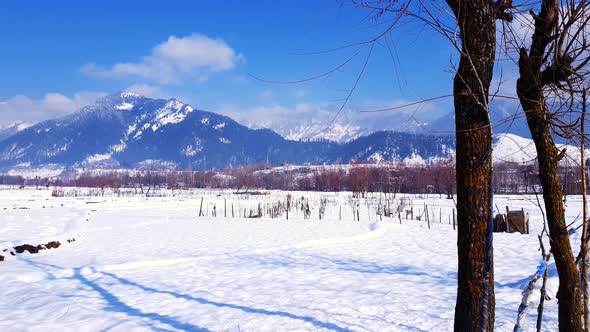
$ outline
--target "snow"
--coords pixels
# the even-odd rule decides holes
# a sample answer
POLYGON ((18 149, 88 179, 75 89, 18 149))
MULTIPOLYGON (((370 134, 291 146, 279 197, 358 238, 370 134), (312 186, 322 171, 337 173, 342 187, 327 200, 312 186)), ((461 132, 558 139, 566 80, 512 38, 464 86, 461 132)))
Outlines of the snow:
POLYGON ((161 127, 166 125, 179 123, 183 121, 189 113, 193 111, 192 107, 187 107, 182 103, 176 100, 169 100, 163 108, 158 110, 156 115, 153 120, 154 123, 151 126, 152 131, 157 131, 161 127))
POLYGON ((171 161, 158 159, 147 159, 142 161, 135 164, 135 170, 152 170, 167 171, 175 169, 179 165, 171 161))
POLYGON ((348 124, 335 123, 328 128, 326 123, 322 123, 305 126, 295 126, 295 128, 291 127, 287 130, 284 128, 277 128, 275 123, 270 127, 280 133, 283 133, 285 138, 289 140, 328 140, 343 143, 350 141, 359 137, 363 134, 368 134, 363 132, 360 126, 348 124))
POLYGON ((3 160, 18 159, 23 157, 27 151, 29 149, 33 146, 32 143, 30 143, 24 147, 19 147, 17 143, 13 143, 10 148, 9 153, 8 153, 4 155, 0 155, 0 160, 3 160))
POLYGON ((0 131, 4 131, 13 130, 16 132, 19 132, 30 127, 32 124, 22 121, 18 121, 4 125, 0 125, 0 131))
POLYGON ((85 161, 88 163, 95 163, 101 161, 107 160, 111 158, 111 154, 95 154, 88 157, 87 157, 85 161))
POLYGON ((120 140, 120 143, 113 145, 108 148, 112 155, 112 153, 119 153, 124 151, 127 147, 127 145, 124 140, 120 140))
POLYGON ((197 155, 198 153, 202 151, 202 147, 201 146, 197 144, 196 146, 189 144, 182 149, 182 153, 186 156, 189 157, 193 157, 197 155))
MULTIPOLYGON (((431 208, 435 219, 429 230, 426 222, 384 217, 380 221, 374 208, 382 195, 370 194, 368 199, 354 200, 349 193, 291 192, 295 206, 303 196, 312 206, 312 219, 304 220, 301 213, 294 209, 288 217, 252 219, 230 218, 230 205, 237 211, 286 200, 287 192, 272 191, 265 195, 234 195, 229 191, 207 190, 153 190, 155 197, 140 195, 117 195, 109 190, 102 196, 85 197, 92 189, 79 189, 77 197, 51 197, 51 190, 0 188, 0 223, 0 247, 29 242, 41 242, 75 237, 76 241, 35 255, 21 254, 0 262, 0 316, 0 330, 108 330, 117 331, 142 330, 205 331, 452 331, 456 288, 456 233, 450 224, 453 202, 438 196, 397 195, 413 202, 415 213, 426 204, 431 208), (327 199, 326 219, 317 220, 318 201, 327 199), (359 203, 361 221, 352 221, 352 206, 359 203), (201 199, 207 216, 197 216, 201 199), (225 202, 228 208, 228 217, 223 218, 225 202), (215 205, 217 217, 211 216, 215 205)), ((537 236, 542 227, 542 218, 532 196, 495 196, 495 205, 523 208, 531 215, 531 235, 495 233, 496 331, 512 331, 522 292, 540 261, 537 236)), ((549 284, 550 301, 545 303, 543 330, 557 330, 557 309, 555 297, 557 278, 552 260, 549 284)), ((569 222, 577 217, 582 207, 580 197, 568 196, 566 213, 569 222)), ((534 304, 525 322, 525 331, 534 331, 537 308, 534 304)), ((538 304, 537 289, 531 300, 538 304)), ((574 237, 573 247, 579 246, 578 237, 574 237)))
POLYGON ((136 130, 137 126, 137 123, 133 123, 135 124, 131 124, 128 128, 126 132, 126 136, 130 135, 132 133, 136 130))
MULTIPOLYGON (((257 175, 262 174, 269 174, 275 172, 285 172, 289 171, 291 172, 300 170, 302 174, 303 173, 313 173, 315 171, 340 171, 349 172, 351 168, 360 166, 355 164, 334 164, 312 165, 309 164, 305 165, 286 165, 273 167, 266 169, 255 171, 253 174, 257 175)), ((369 168, 373 167, 376 168, 384 167, 383 163, 373 163, 371 164, 361 164, 360 167, 369 168)), ((394 166, 396 162, 389 162, 388 165, 394 166)), ((314 174, 307 174, 312 175, 314 174)))
POLYGON ((369 156, 368 160, 371 161, 377 162, 381 162, 385 160, 383 156, 380 153, 376 152, 369 156))
MULTIPOLYGON (((3 214, 0 219, 4 226, 0 231, 0 251, 7 249, 23 244, 37 244, 46 243, 50 241, 59 241, 63 243, 67 243, 67 239, 77 238, 83 230, 86 223, 86 219, 90 219, 91 211, 81 208, 68 210, 65 214, 63 210, 56 209, 54 203, 48 203, 45 207, 47 211, 42 217, 32 218, 36 215, 27 209, 20 209, 8 214, 3 214), (30 231, 34 228, 34 232, 30 231)), ((11 259, 12 255, 5 258, 11 259)))
POLYGON ((135 93, 129 92, 125 92, 120 94, 120 96, 123 98, 134 98, 141 97, 140 95, 135 93))
POLYGON ((47 164, 42 166, 38 166, 32 167, 30 163, 24 163, 16 166, 6 172, 7 175, 16 176, 22 176, 26 178, 34 178, 38 176, 41 178, 50 178, 55 177, 59 175, 63 172, 65 168, 63 166, 55 164, 47 164))
POLYGON ((221 143, 226 144, 230 144, 231 142, 232 141, 224 137, 220 137, 219 140, 221 143))
POLYGON ((419 154, 413 153, 412 154, 412 155, 403 159, 403 163, 408 166, 414 167, 425 166, 426 164, 426 160, 423 159, 419 154))
MULTIPOLYGON (((533 140, 512 134, 497 134, 495 137, 493 156, 494 163, 509 162, 523 164, 531 164, 536 162, 537 153, 533 140)), ((575 166, 580 164, 580 152, 578 147, 570 145, 561 144, 557 144, 558 150, 566 149, 566 157, 560 161, 560 165, 566 165, 575 166)))
POLYGON ((134 105, 130 103, 124 102, 114 107, 118 110, 129 110, 133 109, 134 105))
MULTIPOLYGON (((176 124, 182 122, 194 110, 191 106, 186 105, 175 99, 169 99, 162 108, 156 110, 148 116, 148 114, 143 114, 137 118, 135 122, 130 124, 127 129, 124 137, 121 142, 122 144, 133 134, 133 138, 137 140, 141 138, 142 134, 147 130, 150 129, 154 132, 158 131, 161 127, 172 124, 176 124)), ((123 105, 131 105, 130 109, 134 106, 132 105, 128 103, 123 103, 115 108, 119 109, 123 109, 119 107, 128 107, 130 106, 120 106, 123 105)))
POLYGON ((53 145, 53 149, 48 149, 44 151, 44 155, 48 157, 52 157, 67 151, 71 145, 71 143, 65 143, 59 146, 56 144, 53 145))

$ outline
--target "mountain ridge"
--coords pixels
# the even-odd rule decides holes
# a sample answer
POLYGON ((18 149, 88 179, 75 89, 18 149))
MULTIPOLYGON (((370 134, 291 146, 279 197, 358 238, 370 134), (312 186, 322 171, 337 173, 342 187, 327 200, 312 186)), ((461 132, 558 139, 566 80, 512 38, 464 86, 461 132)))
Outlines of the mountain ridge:
POLYGON ((130 93, 108 95, 93 104, 62 118, 44 121, 23 130, 0 141, 0 168, 6 169, 21 164, 39 165, 54 164, 70 167, 115 167, 132 168, 149 161, 172 164, 177 166, 188 165, 196 169, 216 168, 257 163, 276 165, 283 163, 346 163, 352 160, 400 160, 417 154, 426 159, 451 153, 454 149, 454 141, 451 137, 443 136, 390 132, 378 132, 352 140, 347 143, 338 143, 324 140, 314 141, 297 141, 285 139, 271 129, 251 129, 224 115, 196 109, 176 99, 153 99, 130 93))

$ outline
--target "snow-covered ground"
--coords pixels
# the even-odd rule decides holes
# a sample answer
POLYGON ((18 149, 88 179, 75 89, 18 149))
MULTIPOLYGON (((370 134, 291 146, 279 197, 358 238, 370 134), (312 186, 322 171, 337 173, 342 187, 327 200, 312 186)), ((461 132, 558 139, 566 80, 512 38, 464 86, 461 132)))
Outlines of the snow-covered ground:
MULTIPOLYGON (((456 288, 456 232, 450 224, 453 201, 437 196, 406 196, 407 202, 411 199, 416 215, 428 205, 431 228, 423 221, 378 217, 375 207, 380 198, 378 194, 356 201, 348 194, 292 192, 294 202, 309 201, 312 219, 303 219, 303 213, 297 209, 273 219, 269 217, 259 219, 237 218, 238 214, 285 200, 287 193, 278 191, 258 196, 233 195, 229 192, 207 191, 176 192, 173 197, 117 197, 108 193, 103 197, 51 197, 51 190, 17 189, 0 188, 0 250, 22 243, 36 244, 75 237, 77 241, 33 255, 25 253, 14 256, 0 251, 7 259, 0 263, 0 331, 142 331, 146 330, 239 331, 452 331, 456 288), (318 208, 322 198, 327 200, 325 219, 318 221, 318 208), (359 203, 360 221, 352 220, 352 206, 359 203), (202 197, 205 216, 198 217, 202 197), (230 217, 233 204, 235 218, 230 217)), ((534 197, 496 196, 495 202, 499 208, 525 209, 531 216, 531 234, 495 234, 496 331, 512 331, 522 293, 540 261, 537 236, 542 228, 542 219, 534 197)), ((557 330, 556 275, 552 264, 548 290, 552 300, 546 302, 543 328, 557 330)), ((567 203, 568 221, 579 219, 581 204, 579 197, 569 197, 567 203)), ((534 331, 539 294, 536 290, 531 311, 525 322, 525 330, 534 331)), ((574 236, 573 246, 579 246, 579 240, 574 236)))

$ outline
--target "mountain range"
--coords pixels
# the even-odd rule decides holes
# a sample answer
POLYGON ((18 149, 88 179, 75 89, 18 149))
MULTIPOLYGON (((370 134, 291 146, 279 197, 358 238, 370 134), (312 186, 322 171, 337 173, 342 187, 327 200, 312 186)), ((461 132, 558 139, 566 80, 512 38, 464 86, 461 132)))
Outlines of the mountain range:
POLYGON ((63 167, 102 168, 120 168, 165 167, 203 169, 217 168, 260 163, 275 165, 286 163, 295 164, 347 163, 353 160, 377 160, 422 161, 434 158, 446 158, 454 152, 454 140, 453 136, 382 131, 348 140, 344 143, 325 140, 305 141, 287 139, 269 129, 252 129, 237 122, 227 116, 196 109, 176 99, 153 99, 131 93, 122 93, 106 96, 95 103, 65 117, 46 121, 28 127, 24 126, 0 132, 0 167, 0 171, 17 167, 39 167, 45 165, 57 165, 63 167))
MULTIPOLYGON (((380 131, 392 131, 418 134, 453 135, 455 129, 454 110, 437 107, 426 105, 416 107, 386 108, 394 105, 382 104, 381 108, 368 106, 345 108, 340 109, 327 105, 317 105, 301 103, 289 108, 276 105, 252 110, 221 109, 221 113, 230 116, 239 122, 251 128, 270 128, 285 138, 293 140, 312 140, 325 139, 342 143, 380 131)), ((530 139, 530 133, 526 121, 517 101, 496 99, 490 102, 490 119, 492 123, 494 134, 513 134, 530 139)), ((557 137, 553 138, 559 143, 566 143, 566 140, 557 137)))

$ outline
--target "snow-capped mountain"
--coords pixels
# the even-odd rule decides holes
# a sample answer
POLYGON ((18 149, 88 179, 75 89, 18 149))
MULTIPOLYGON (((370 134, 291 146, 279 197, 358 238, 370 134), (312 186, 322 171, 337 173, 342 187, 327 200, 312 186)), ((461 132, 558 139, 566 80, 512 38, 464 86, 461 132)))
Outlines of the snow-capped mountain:
MULTIPOLYGON (((276 106, 263 109, 259 111, 243 112, 230 111, 225 113, 251 128, 269 128, 290 140, 311 140, 326 139, 342 143, 380 131, 388 131, 405 132, 419 134, 454 135, 455 122, 454 117, 454 111, 431 109, 424 111, 411 108, 406 108, 382 112, 362 112, 358 110, 344 109, 338 114, 339 109, 305 104, 299 104, 291 108, 276 106)), ((490 115, 494 134, 513 134, 524 137, 530 138, 530 132, 522 112, 518 107, 512 104, 508 108, 504 103, 496 102, 491 105, 490 115)), ((566 142, 556 136, 556 141, 560 143, 566 142)), ((372 110, 365 106, 364 110, 372 110)))
MULTIPOLYGON (((494 163, 501 163, 505 162, 521 164, 532 164, 536 162, 537 155, 535 146, 533 140, 512 134, 498 134, 494 136, 494 144, 493 157, 494 163)), ((581 155, 578 147, 572 145, 558 144, 557 146, 559 150, 565 149, 565 157, 560 161, 560 165, 576 166, 580 164, 581 155)))
POLYGON ((424 119, 417 119, 412 112, 370 113, 363 113, 346 109, 338 113, 338 109, 331 109, 302 104, 290 109, 275 107, 271 111, 267 111, 262 114, 251 114, 247 112, 228 112, 228 114, 252 129, 265 128, 271 129, 289 140, 329 140, 342 143, 380 131, 389 131, 428 134, 425 130, 427 123, 424 119))
POLYGON ((82 167, 139 167, 147 165, 185 168, 190 164, 194 169, 219 168, 235 165, 262 163, 276 164, 331 163, 335 162, 348 163, 351 159, 368 160, 402 160, 418 156, 425 160, 445 155, 454 149, 453 137, 391 132, 379 132, 343 143, 324 141, 309 142, 288 140, 270 129, 250 129, 223 115, 196 109, 175 99, 153 99, 129 93, 106 96, 94 104, 66 117, 42 122, 8 137, 0 142, 0 168, 7 169, 20 165, 34 167, 51 164, 82 167))

